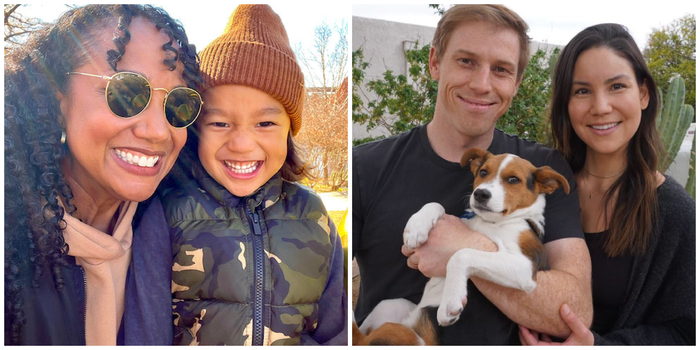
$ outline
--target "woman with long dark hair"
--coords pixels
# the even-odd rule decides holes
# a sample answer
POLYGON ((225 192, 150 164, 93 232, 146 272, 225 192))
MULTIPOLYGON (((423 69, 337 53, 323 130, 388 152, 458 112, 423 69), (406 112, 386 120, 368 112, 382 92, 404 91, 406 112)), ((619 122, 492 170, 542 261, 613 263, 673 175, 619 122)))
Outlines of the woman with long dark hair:
MULTIPOLYGON (((679 184, 657 170, 659 154, 663 152, 655 126, 660 103, 656 85, 634 40, 623 26, 616 24, 601 24, 587 28, 574 37, 562 52, 555 71, 551 109, 551 124, 556 147, 566 158, 575 174, 582 213, 582 223, 592 262, 592 283, 594 319, 590 330, 583 326, 565 304, 561 309, 561 316, 571 327, 572 335, 565 344, 695 344, 695 203, 679 184)), ((521 327, 521 339, 525 345, 546 345, 548 341, 539 341, 536 334, 521 327)))
POLYGON ((125 279, 131 258, 132 220, 138 203, 150 197, 173 165, 188 136, 185 128, 197 118, 203 101, 195 89, 201 81, 195 47, 189 44, 183 27, 162 9, 138 5, 91 5, 71 10, 61 16, 56 23, 33 35, 26 44, 13 50, 5 58, 5 344, 60 344, 115 345, 124 310, 125 279))

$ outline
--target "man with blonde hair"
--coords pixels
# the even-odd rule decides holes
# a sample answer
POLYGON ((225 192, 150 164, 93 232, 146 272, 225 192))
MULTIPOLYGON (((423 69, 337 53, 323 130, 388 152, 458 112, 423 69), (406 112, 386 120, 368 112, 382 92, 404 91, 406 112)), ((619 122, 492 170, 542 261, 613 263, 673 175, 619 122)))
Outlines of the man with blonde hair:
MULTIPOLYGON (((477 147, 489 150, 492 154, 514 153, 538 166, 549 165, 567 178, 572 187, 570 196, 559 190, 547 196, 545 245, 550 269, 537 274, 537 288, 530 294, 498 285, 476 277, 468 281, 469 298, 458 322, 450 327, 438 327, 441 344, 518 344, 518 323, 530 329, 561 337, 569 336, 570 331, 558 314, 563 303, 569 305, 588 327, 591 322, 590 259, 580 224, 580 209, 572 171, 561 156, 549 148, 506 134, 495 128, 496 122, 508 109, 518 89, 529 57, 528 26, 516 13, 501 5, 457 5, 445 12, 435 32, 429 62, 431 76, 438 81, 438 94, 433 120, 427 124, 388 139, 353 148, 353 253, 359 264, 362 282, 355 313, 357 321, 361 322, 381 300, 396 298, 406 298, 416 303, 420 300, 427 277, 444 276, 446 263, 453 253, 463 247, 496 252, 497 246, 482 234, 469 229, 457 218, 465 209, 465 195, 472 192, 474 175, 459 164, 462 155, 468 148, 477 147), (402 247, 402 233, 408 218, 428 202, 437 202, 444 206, 447 214, 436 223, 427 242, 415 251, 402 247)), ((435 309, 430 316, 435 319, 435 309)))

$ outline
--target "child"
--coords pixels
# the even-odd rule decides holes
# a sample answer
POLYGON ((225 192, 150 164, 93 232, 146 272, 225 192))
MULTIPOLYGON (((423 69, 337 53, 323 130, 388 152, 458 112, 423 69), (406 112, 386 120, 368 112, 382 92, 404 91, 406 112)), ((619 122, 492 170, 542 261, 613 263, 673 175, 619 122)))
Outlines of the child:
MULTIPOLYGON (((189 136, 188 143, 179 160, 179 167, 190 167, 189 177, 173 188, 163 191, 160 198, 170 232, 174 259, 172 265, 172 280, 174 331, 175 344, 279 345, 284 344, 347 344, 346 295, 343 284, 343 253, 340 239, 319 197, 295 182, 307 175, 292 139, 300 129, 304 94, 303 77, 280 19, 268 5, 240 5, 234 11, 223 34, 200 52, 202 73, 205 78, 203 97, 203 111, 189 136)), ((158 219, 149 208, 140 225, 145 235, 158 219)))

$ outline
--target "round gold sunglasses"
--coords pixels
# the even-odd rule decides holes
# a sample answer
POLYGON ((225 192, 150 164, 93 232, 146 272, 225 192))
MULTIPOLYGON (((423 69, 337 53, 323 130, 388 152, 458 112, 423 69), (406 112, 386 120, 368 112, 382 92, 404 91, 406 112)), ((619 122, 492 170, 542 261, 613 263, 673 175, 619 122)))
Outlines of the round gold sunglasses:
POLYGON ((130 118, 138 116, 147 108, 151 100, 153 90, 161 90, 166 92, 164 103, 165 116, 168 122, 175 128, 184 128, 194 123, 201 111, 203 102, 200 94, 193 89, 185 87, 177 87, 171 90, 163 88, 153 88, 148 80, 139 74, 132 72, 118 72, 111 76, 107 76, 78 72, 68 72, 67 75, 80 75, 104 79, 108 81, 105 91, 105 98, 112 113, 121 118, 130 118))

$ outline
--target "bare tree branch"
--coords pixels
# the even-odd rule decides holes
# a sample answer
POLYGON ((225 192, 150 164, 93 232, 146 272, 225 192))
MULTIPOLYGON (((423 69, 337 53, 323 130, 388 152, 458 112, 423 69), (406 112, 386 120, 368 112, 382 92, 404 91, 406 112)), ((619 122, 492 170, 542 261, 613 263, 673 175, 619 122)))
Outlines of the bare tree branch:
POLYGON ((32 17, 28 17, 21 13, 22 9, 27 5, 15 4, 4 4, 4 39, 6 46, 6 50, 11 49, 15 46, 24 42, 28 35, 45 27, 47 24, 41 21, 40 19, 32 17))
POLYGON ((307 161, 316 168, 311 172, 333 190, 347 184, 348 105, 347 70, 348 51, 347 46, 347 25, 344 21, 332 27, 324 22, 315 29, 313 48, 305 50, 299 45, 296 51, 300 63, 304 68, 304 72, 307 82, 307 97, 305 103, 302 128, 297 138, 299 145, 305 150, 307 161))

